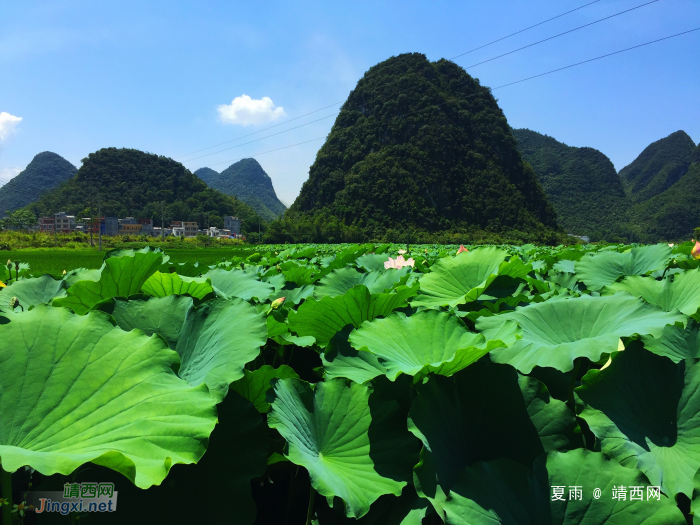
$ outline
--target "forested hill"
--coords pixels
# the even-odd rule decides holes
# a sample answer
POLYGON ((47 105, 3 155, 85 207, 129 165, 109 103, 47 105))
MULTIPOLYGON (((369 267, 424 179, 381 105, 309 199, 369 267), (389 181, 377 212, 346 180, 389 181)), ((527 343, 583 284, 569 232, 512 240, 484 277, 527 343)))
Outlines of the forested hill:
POLYGON ((697 200, 700 193, 700 144, 690 154, 690 164, 685 174, 669 188, 663 192, 634 207, 632 221, 638 239, 645 242, 656 242, 660 240, 674 240, 687 239, 692 235, 695 228, 700 227, 700 209, 697 205, 697 200))
POLYGON ((37 154, 25 169, 0 188, 0 218, 6 213, 19 209, 37 200, 45 192, 57 186, 71 177, 76 173, 77 168, 58 154, 47 151, 37 154))
POLYGON ((674 133, 649 145, 631 164, 620 170, 619 174, 626 192, 633 202, 643 202, 665 191, 678 181, 686 174, 689 168, 695 144, 689 135, 681 130, 674 133))
POLYGON ((285 212, 286 206, 278 199, 270 178, 259 163, 254 158, 247 158, 236 162, 220 173, 208 168, 200 168, 194 173, 211 187, 231 196, 234 196, 248 204, 267 220, 273 220, 285 212))
POLYGON ((91 154, 83 160, 83 165, 73 177, 28 207, 38 216, 51 215, 60 210, 79 217, 90 217, 90 202, 94 207, 93 215, 97 215, 97 205, 100 200, 102 216, 127 216, 153 218, 155 225, 161 225, 161 203, 165 203, 165 221, 186 220, 197 221, 201 227, 214 226, 223 227, 223 217, 228 214, 244 219, 243 229, 247 225, 257 224, 259 217, 251 207, 244 203, 209 187, 180 163, 168 158, 132 149, 105 148, 91 154))
POLYGON ((558 221, 568 233, 589 236, 593 239, 611 239, 626 235, 629 216, 629 208, 623 188, 614 166, 607 156, 594 148, 569 146, 549 136, 526 129, 514 129, 513 132, 518 142, 518 149, 523 159, 532 166, 549 199, 557 212, 558 221))
MULTIPOLYGON (((532 169, 522 161, 506 118, 490 91, 448 59, 431 62, 422 54, 412 53, 393 57, 368 70, 345 102, 326 141, 320 150, 297 199, 285 214, 285 224, 340 224, 355 226, 364 237, 381 238, 392 232, 469 232, 473 231, 518 232, 535 240, 551 234, 557 229, 556 215, 532 169)), ((284 229, 284 223, 270 227, 284 229)))

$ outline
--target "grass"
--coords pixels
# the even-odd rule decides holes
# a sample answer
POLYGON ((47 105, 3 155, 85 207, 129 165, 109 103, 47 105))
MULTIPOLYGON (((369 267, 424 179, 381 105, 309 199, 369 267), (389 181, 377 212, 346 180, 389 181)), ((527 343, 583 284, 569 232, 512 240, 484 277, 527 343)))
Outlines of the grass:
MULTIPOLYGON (((64 270, 68 271, 77 268, 100 268, 106 251, 100 252, 96 249, 42 248, 33 249, 29 248, 20 250, 0 251, 0 263, 4 263, 8 259, 14 261, 27 262, 30 266, 30 273, 34 276, 50 274, 59 279, 64 270)), ((170 256, 170 261, 179 263, 186 262, 198 262, 205 265, 211 265, 241 254, 249 254, 252 246, 223 246, 222 247, 202 248, 197 247, 189 248, 165 248, 165 253, 170 256)))

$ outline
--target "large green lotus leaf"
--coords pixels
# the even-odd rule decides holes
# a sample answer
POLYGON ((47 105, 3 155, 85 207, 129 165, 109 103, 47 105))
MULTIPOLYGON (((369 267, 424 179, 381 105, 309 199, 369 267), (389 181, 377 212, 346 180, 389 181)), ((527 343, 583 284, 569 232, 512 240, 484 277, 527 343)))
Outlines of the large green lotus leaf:
POLYGON ((325 378, 330 379, 341 377, 347 378, 359 383, 365 383, 377 377, 386 375, 387 371, 385 367, 381 365, 376 355, 368 351, 358 351, 351 346, 348 340, 349 336, 353 329, 353 325, 347 325, 343 330, 336 333, 331 339, 321 356, 325 373, 325 378))
POLYGON ((280 289, 270 296, 271 301, 281 297, 285 297, 285 303, 292 303, 296 305, 308 298, 313 296, 314 292, 315 286, 311 285, 305 285, 291 289, 280 289))
POLYGON ((428 310, 418 312, 408 318, 403 312, 396 312, 383 319, 376 319, 370 322, 365 321, 359 328, 350 334, 349 340, 354 349, 368 351, 377 357, 380 364, 387 370, 386 374, 390 380, 394 380, 400 374, 416 375, 423 370, 432 371, 453 360, 459 350, 469 349, 460 355, 464 367, 476 361, 488 352, 483 335, 470 332, 458 318, 450 313, 428 310))
POLYGON ((363 269, 367 271, 384 271, 385 267, 384 263, 388 261, 389 255, 385 253, 383 254, 367 254, 360 257, 355 260, 356 266, 363 269))
POLYGON ((674 364, 671 360, 651 353, 636 345, 630 345, 626 350, 615 355, 610 366, 603 370, 591 370, 584 377, 576 393, 586 406, 580 414, 601 443, 601 451, 615 458, 624 465, 638 468, 645 473, 654 485, 658 485, 671 497, 681 492, 691 498, 693 487, 693 477, 700 466, 700 364, 695 360, 687 360, 674 364))
MULTIPOLYGON (((182 524, 221 524, 252 525, 256 518, 256 504, 252 497, 252 478, 259 478, 258 484, 265 472, 270 443, 268 437, 269 430, 263 419, 250 402, 231 391, 222 402, 217 405, 218 422, 210 437, 206 452, 196 464, 177 466, 171 469, 166 480, 159 486, 144 490, 125 482, 122 476, 107 469, 92 465, 76 472, 73 482, 113 482, 119 493, 119 504, 117 512, 103 514, 96 523, 100 525, 146 524, 151 525, 182 524), (145 508, 157 508, 158 512, 145 518, 143 513, 145 508)), ((52 487, 46 486, 46 479, 42 480, 42 490, 62 490, 64 481, 55 478, 48 480, 57 484, 52 487)))
POLYGON ((278 368, 274 368, 269 365, 265 365, 254 371, 244 370, 244 377, 234 382, 230 385, 230 389, 238 393, 253 404, 258 412, 263 413, 267 413, 269 409, 269 404, 266 400, 266 393, 271 387, 270 381, 273 379, 298 378, 298 375, 290 366, 282 365, 278 368))
POLYGON ((226 270, 218 268, 205 273, 202 277, 209 279, 215 291, 227 298, 236 297, 246 300, 256 298, 259 302, 263 302, 268 299, 275 289, 271 284, 259 280, 256 276, 240 270, 226 270))
POLYGON ((104 263, 101 269, 91 269, 79 268, 69 271, 62 277, 66 288, 70 287, 78 281, 88 281, 86 280, 97 281, 100 279, 101 272, 104 267, 104 263))
POLYGON ((188 311, 176 348, 182 362, 178 375, 193 385, 204 383, 208 386, 212 397, 219 401, 225 397, 228 390, 229 384, 243 377, 244 365, 259 356, 260 348, 267 340, 267 327, 264 314, 258 314, 253 306, 241 299, 219 299, 206 302, 196 309, 188 311))
MULTIPOLYGON (((4 308, 12 297, 17 297, 21 306, 27 311, 29 307, 49 303, 56 297, 60 297, 65 295, 65 282, 61 280, 56 280, 50 275, 45 275, 35 278, 21 279, 0 290, 0 311, 12 312, 9 308, 4 308)), ((21 308, 15 308, 14 313, 22 312, 21 308)))
POLYGON ((671 255, 671 248, 666 244, 655 245, 633 248, 627 252, 621 253, 614 251, 603 251, 583 256, 575 265, 577 279, 584 282, 590 290, 600 290, 603 286, 610 285, 622 276, 645 275, 665 267, 671 255))
POLYGON ((402 281, 405 281, 410 271, 409 267, 398 269, 362 273, 353 268, 348 267, 336 270, 327 275, 320 280, 319 285, 315 289, 314 294, 317 299, 325 297, 333 297, 346 294, 353 286, 360 285, 364 285, 369 289, 370 293, 381 293, 389 291, 402 281))
POLYGON ((665 327, 660 337, 642 336, 642 340, 646 349, 658 355, 667 357, 675 363, 685 359, 689 359, 700 358, 700 335, 697 322, 691 319, 687 329, 676 325, 670 325, 665 327))
POLYGON ((78 314, 84 314, 97 303, 105 299, 113 297, 122 297, 126 298, 139 292, 145 281, 156 271, 163 261, 163 254, 159 251, 139 251, 130 256, 113 256, 106 259, 98 281, 89 280, 77 282, 68 288, 66 297, 58 298, 53 301, 53 305, 69 307, 78 314))
POLYGON ((665 326, 677 322, 685 323, 686 317, 678 312, 666 312, 635 297, 625 294, 617 294, 613 296, 599 297, 585 296, 556 301, 548 301, 519 308, 515 312, 497 316, 518 322, 523 331, 522 337, 509 347, 496 349, 491 354, 494 362, 510 364, 526 375, 536 366, 551 367, 566 372, 573 369, 575 358, 585 357, 594 362, 600 360, 603 353, 617 352, 619 338, 636 334, 660 336, 665 326))
POLYGON ((173 464, 197 462, 205 451, 208 438, 216 422, 216 408, 205 386, 192 387, 173 373, 179 359, 160 337, 149 337, 139 331, 126 332, 113 325, 109 316, 101 312, 92 312, 85 316, 74 315, 68 309, 39 306, 23 315, 13 316, 10 322, 0 326, 0 430, 0 459, 5 470, 12 472, 27 464, 45 475, 59 473, 67 475, 86 462, 91 462, 117 470, 142 488, 161 483, 173 464))
POLYGON ((683 525, 686 521, 674 502, 663 494, 657 499, 647 499, 647 491, 651 484, 639 470, 626 468, 603 454, 582 449, 565 452, 551 452, 538 458, 535 463, 534 473, 521 464, 505 459, 477 463, 463 472, 453 488, 450 499, 445 505, 446 525, 492 525, 497 523, 507 525, 578 525, 582 523, 589 525, 617 524, 622 525, 683 525), (613 490, 621 486, 641 488, 641 499, 620 498, 613 499, 613 490), (553 500, 553 487, 563 487, 563 500, 553 500), (581 498, 569 497, 569 490, 573 485, 581 489, 581 498), (600 497, 594 497, 594 489, 600 489, 600 497))
POLYGON ((289 320, 290 330, 301 336, 311 336, 315 338, 318 345, 322 347, 326 346, 335 333, 343 329, 348 324, 358 327, 365 321, 388 315, 394 310, 406 305, 406 299, 416 294, 416 287, 399 287, 395 292, 382 294, 371 294, 365 285, 357 285, 342 296, 334 297, 326 297, 319 301, 312 299, 307 299, 299 308, 295 314, 290 313, 289 320))
POLYGON ((700 306, 700 268, 665 278, 660 281, 649 277, 631 276, 618 283, 614 283, 605 288, 602 293, 610 294, 625 291, 661 308, 665 311, 677 310, 687 315, 694 315, 700 306))
POLYGON ((138 329, 149 335, 156 333, 163 337, 171 348, 175 349, 187 314, 193 307, 193 301, 191 297, 173 295, 160 298, 151 298, 147 301, 141 300, 114 300, 113 308, 110 313, 116 321, 118 326, 127 331, 138 329))
POLYGON ((169 273, 173 271, 181 276, 193 277, 197 277, 209 270, 209 266, 201 265, 197 262, 193 263, 190 262, 178 263, 165 262, 158 270, 162 273, 169 273))
POLYGON ((273 388, 267 392, 271 406, 267 425, 278 430, 287 442, 284 453, 289 460, 309 470, 312 486, 332 504, 334 496, 343 499, 348 517, 360 518, 367 513, 372 503, 384 494, 400 495, 403 487, 411 480, 411 469, 417 460, 418 442, 406 431, 405 420, 396 402, 382 400, 372 395, 370 387, 337 379, 316 384, 314 388, 306 382, 296 379, 273 380, 273 388))
POLYGON ((321 504, 317 506, 318 521, 316 525, 421 525, 429 507, 427 500, 418 496, 412 484, 404 487, 400 497, 389 495, 382 496, 372 504, 368 513, 358 520, 348 518, 326 505, 321 504))
POLYGON ((433 308, 444 306, 455 306, 477 300, 482 293, 500 276, 516 279, 524 277, 532 268, 528 265, 524 265, 520 259, 514 256, 510 262, 505 262, 507 252, 493 247, 478 249, 452 257, 445 257, 433 265, 430 272, 421 278, 419 294, 411 303, 413 307, 422 306, 433 308))
POLYGON ((213 291, 211 281, 207 278, 201 278, 182 276, 175 273, 161 273, 157 271, 143 284, 141 290, 145 293, 155 297, 163 297, 173 295, 189 295, 194 298, 201 299, 213 291))
POLYGON ((464 468, 477 462, 506 457, 530 467, 535 458, 544 451, 572 449, 582 445, 574 415, 563 402, 551 398, 545 386, 535 378, 519 375, 512 367, 480 361, 449 378, 432 375, 418 387, 418 395, 413 402, 409 416, 409 428, 424 444, 420 464, 415 467, 415 484, 421 494, 431 500, 438 511, 464 468))
POLYGON ((164 264, 169 261, 170 257, 164 253, 162 249, 157 247, 146 246, 146 247, 140 249, 122 248, 113 249, 106 252, 104 258, 105 261, 111 258, 128 257, 133 257, 139 254, 155 253, 162 255, 162 263, 164 264))

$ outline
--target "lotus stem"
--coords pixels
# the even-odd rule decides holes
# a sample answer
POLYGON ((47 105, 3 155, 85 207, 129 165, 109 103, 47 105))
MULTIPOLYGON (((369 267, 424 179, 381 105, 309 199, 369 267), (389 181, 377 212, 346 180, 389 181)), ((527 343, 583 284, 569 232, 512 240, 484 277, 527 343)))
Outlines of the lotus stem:
POLYGON ((310 489, 309 504, 307 514, 306 525, 311 525, 312 521, 314 505, 315 495, 316 491, 314 489, 312 485, 311 485, 310 489))
POLYGON ((568 400, 569 402, 570 408, 575 415, 574 394, 574 390, 576 382, 576 378, 578 374, 581 364, 583 358, 576 358, 574 369, 572 373, 570 389, 568 400))
POLYGON ((0 463, 0 471, 2 492, 2 496, 8 503, 2 506, 2 521, 3 525, 10 525, 12 522, 12 510, 13 506, 12 495, 12 486, 11 473, 5 471, 0 463))

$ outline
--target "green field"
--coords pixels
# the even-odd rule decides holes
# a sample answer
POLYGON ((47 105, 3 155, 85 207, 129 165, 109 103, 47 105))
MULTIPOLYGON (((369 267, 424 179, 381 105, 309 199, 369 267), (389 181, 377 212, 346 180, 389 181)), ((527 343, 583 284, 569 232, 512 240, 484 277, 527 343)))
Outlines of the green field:
MULTIPOLYGON (((24 262, 30 264, 30 273, 35 276, 49 274, 59 278, 64 270, 68 271, 77 268, 97 269, 101 267, 106 252, 88 249, 41 248, 4 251, 0 251, 0 258, 3 263, 8 260, 24 262)), ((170 261, 177 263, 189 262, 210 265, 218 263, 224 259, 228 260, 237 255, 250 253, 252 246, 244 247, 189 248, 185 249, 165 249, 166 254, 170 256, 170 261)))

